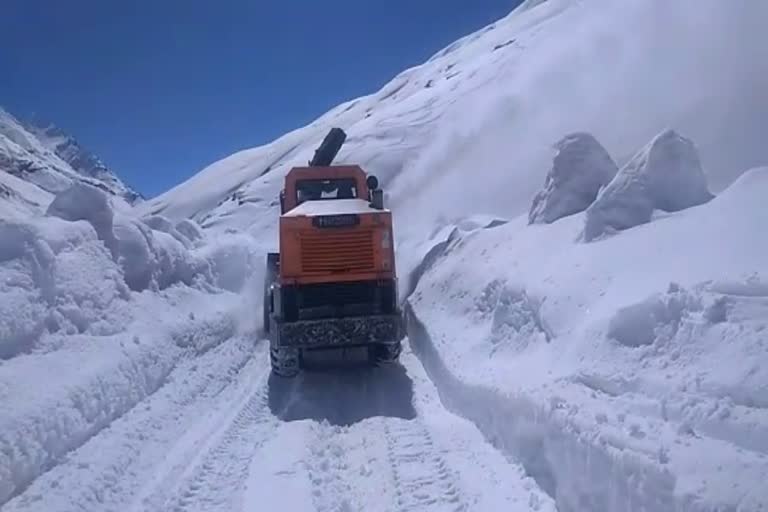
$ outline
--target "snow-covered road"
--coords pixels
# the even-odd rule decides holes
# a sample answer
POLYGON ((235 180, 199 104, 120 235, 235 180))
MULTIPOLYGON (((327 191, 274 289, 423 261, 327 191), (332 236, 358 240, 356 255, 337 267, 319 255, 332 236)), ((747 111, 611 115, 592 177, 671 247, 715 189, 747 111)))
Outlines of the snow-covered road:
POLYGON ((485 441, 474 425, 448 412, 407 342, 400 365, 384 368, 351 368, 338 372, 312 371, 290 381, 271 377, 264 343, 236 335, 197 357, 180 362, 159 389, 65 457, 0 508, 3 512, 62 511, 225 511, 252 510, 269 503, 269 509, 333 511, 375 510, 554 510, 554 503, 519 466, 506 458, 485 441))

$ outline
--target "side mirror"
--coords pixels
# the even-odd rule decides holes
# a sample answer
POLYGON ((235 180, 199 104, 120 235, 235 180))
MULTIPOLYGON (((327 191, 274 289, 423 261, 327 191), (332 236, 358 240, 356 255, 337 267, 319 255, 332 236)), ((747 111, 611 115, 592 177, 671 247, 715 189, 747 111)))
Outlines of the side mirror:
POLYGON ((367 188, 368 186, 369 191, 372 191, 378 189, 379 185, 379 181, 375 175, 369 175, 366 180, 367 188))
POLYGON ((383 190, 379 189, 374 189, 370 191, 371 197, 370 204, 372 208, 380 210, 384 209, 383 190))
POLYGON ((280 204, 281 214, 285 214, 285 191, 281 190, 279 198, 280 200, 280 204))

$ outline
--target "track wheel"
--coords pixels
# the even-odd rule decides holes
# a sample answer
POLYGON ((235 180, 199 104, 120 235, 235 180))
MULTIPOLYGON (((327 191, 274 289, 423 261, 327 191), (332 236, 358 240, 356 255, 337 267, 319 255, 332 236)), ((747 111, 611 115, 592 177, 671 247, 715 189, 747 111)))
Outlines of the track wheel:
POLYGON ((281 377, 291 378, 296 376, 299 371, 299 350, 295 348, 278 348, 270 347, 270 360, 273 373, 281 377))
POLYGON ((397 362, 402 348, 401 342, 397 342, 395 343, 379 344, 371 347, 372 354, 372 358, 375 364, 380 365, 391 364, 397 362))

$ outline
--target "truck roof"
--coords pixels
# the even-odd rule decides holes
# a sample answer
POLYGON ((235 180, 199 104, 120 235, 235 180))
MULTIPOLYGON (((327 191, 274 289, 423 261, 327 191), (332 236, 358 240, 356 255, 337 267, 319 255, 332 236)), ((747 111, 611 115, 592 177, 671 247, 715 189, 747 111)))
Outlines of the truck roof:
POLYGON ((371 207, 367 201, 363 199, 356 198, 352 199, 335 199, 306 201, 282 215, 285 217, 307 216, 348 214, 375 213, 382 213, 390 211, 386 209, 380 210, 371 207))

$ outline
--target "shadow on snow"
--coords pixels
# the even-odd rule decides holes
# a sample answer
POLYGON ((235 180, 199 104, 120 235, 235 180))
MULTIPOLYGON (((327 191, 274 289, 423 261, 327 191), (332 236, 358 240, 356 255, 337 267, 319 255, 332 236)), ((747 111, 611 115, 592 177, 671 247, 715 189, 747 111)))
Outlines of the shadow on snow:
POLYGON ((333 425, 348 426, 368 418, 379 416, 413 419, 416 415, 412 402, 413 390, 412 381, 400 363, 382 367, 365 366, 325 368, 307 368, 294 378, 287 379, 271 375, 269 379, 269 406, 273 414, 286 422, 307 419, 318 421, 326 421, 333 425))

